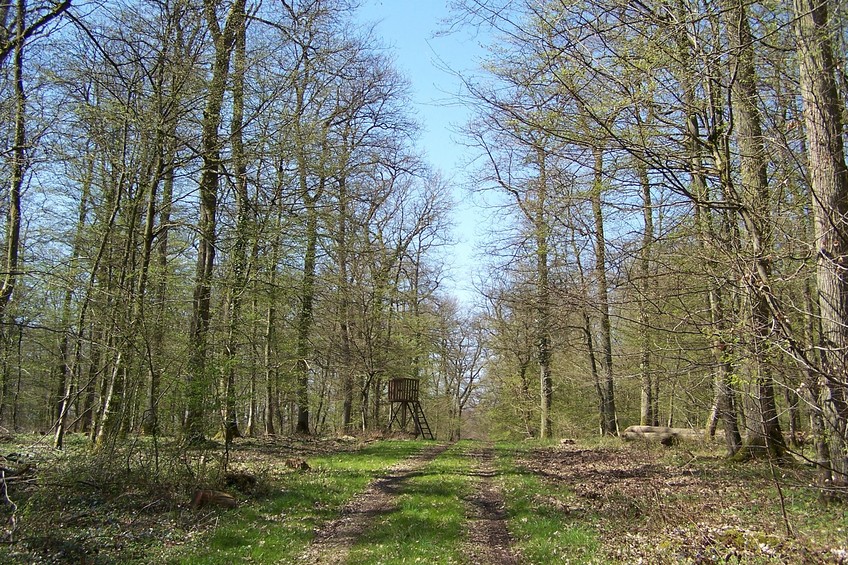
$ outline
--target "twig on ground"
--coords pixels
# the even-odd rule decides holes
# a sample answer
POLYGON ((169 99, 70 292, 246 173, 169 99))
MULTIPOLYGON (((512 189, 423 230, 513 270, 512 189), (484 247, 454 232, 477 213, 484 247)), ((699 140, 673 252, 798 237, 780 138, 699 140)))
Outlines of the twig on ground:
POLYGON ((0 470, 0 498, 4 504, 9 504, 12 510, 11 514, 7 521, 8 529, 4 537, 7 537, 10 542, 12 541, 17 525, 17 518, 16 514, 18 509, 17 505, 12 501, 8 494, 8 491, 5 470, 0 470))
POLYGON ((779 497, 783 520, 786 531, 788 537, 794 537, 794 533, 789 521, 787 512, 786 503, 782 487, 778 479, 773 461, 771 455, 769 455, 769 463, 772 477, 778 493, 779 497))
POLYGON ((680 465, 679 464, 679 468, 685 468, 687 467, 697 459, 697 456, 692 453, 688 450, 685 450, 686 455, 689 456, 690 459, 684 463, 680 465))
POLYGON ((657 505, 658 512, 663 523, 666 527, 668 525, 668 521, 665 514, 664 509, 663 511, 664 506, 660 496, 659 490, 655 485, 651 485, 653 492, 657 505))

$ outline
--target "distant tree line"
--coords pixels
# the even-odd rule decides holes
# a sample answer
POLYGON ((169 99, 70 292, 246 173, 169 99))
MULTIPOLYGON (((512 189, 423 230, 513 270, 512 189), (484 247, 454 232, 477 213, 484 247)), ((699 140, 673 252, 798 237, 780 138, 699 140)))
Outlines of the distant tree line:
POLYGON ((384 389, 390 377, 419 377, 433 406, 443 406, 431 423, 442 437, 457 436, 460 411, 479 360, 476 338, 453 299, 442 294, 444 248, 450 241, 448 187, 415 150, 418 126, 409 112, 408 83, 394 68, 385 47, 356 18, 355 3, 344 0, 175 0, 100 2, 17 1, 0 3, 0 172, 6 224, 0 298, 0 426, 47 433, 61 449, 67 432, 87 433, 96 446, 133 434, 169 434, 196 444, 214 435, 230 440, 241 435, 340 432, 383 428, 388 418, 384 389))
POLYGON ((675 424, 723 431, 728 453, 740 459, 764 455, 779 460, 807 434, 816 448, 804 453, 821 468, 822 481, 845 482, 848 465, 848 358, 848 279, 847 270, 848 173, 845 161, 848 27, 844 4, 828 2, 757 3, 738 0, 621 2, 540 0, 456 0, 455 15, 467 25, 490 32, 494 38, 481 72, 466 76, 467 100, 476 110, 466 134, 478 152, 473 183, 503 229, 490 239, 491 270, 482 282, 487 296, 489 333, 486 399, 494 429, 544 438, 590 429, 613 435, 625 424, 675 424))

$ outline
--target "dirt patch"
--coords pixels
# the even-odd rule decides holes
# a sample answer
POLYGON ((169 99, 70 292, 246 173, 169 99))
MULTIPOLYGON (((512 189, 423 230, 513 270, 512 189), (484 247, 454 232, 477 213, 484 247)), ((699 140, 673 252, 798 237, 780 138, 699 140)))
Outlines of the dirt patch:
POLYGON ((513 540, 507 526, 504 497, 494 479, 497 474, 494 464, 494 452, 492 447, 477 448, 467 454, 475 460, 475 468, 472 474, 475 479, 475 491, 465 499, 468 506, 466 533, 468 543, 465 553, 469 563, 485 565, 511 565, 520 563, 517 551, 512 547, 513 540))
MULTIPOLYGON (((552 483, 566 483, 573 495, 566 498, 540 497, 537 504, 555 508, 577 523, 592 524, 598 532, 604 557, 611 562, 643 562, 654 563, 771 562, 813 563, 836 562, 834 550, 810 541, 801 530, 802 519, 789 516, 792 535, 787 534, 774 484, 765 470, 747 472, 727 465, 718 457, 698 458, 685 451, 679 453, 680 463, 669 464, 665 452, 639 445, 620 448, 583 450, 573 446, 535 450, 519 463, 552 483)), ((803 488, 805 478, 802 469, 780 469, 783 482, 803 488)))
POLYGON ((297 562, 316 564, 342 563, 355 542, 375 521, 377 517, 396 508, 396 498, 404 481, 413 476, 423 467, 447 449, 448 444, 430 447, 392 467, 388 473, 374 480, 365 491, 345 506, 340 517, 323 525, 316 533, 314 540, 297 562))

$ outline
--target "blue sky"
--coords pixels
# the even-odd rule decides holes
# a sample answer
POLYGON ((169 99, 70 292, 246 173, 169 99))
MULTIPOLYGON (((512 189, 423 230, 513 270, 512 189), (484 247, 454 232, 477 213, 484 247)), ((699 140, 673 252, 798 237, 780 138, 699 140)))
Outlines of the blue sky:
POLYGON ((435 32, 446 27, 443 22, 450 14, 446 0, 366 0, 360 11, 362 21, 376 22, 375 35, 380 37, 394 55, 396 66, 411 82, 414 110, 424 127, 419 145, 429 161, 454 188, 456 207, 454 215, 456 247, 447 254, 454 262, 448 281, 451 291, 467 305, 473 301, 474 251, 477 221, 482 215, 479 210, 475 210, 470 198, 462 189, 466 177, 460 167, 466 150, 458 141, 460 136, 455 131, 469 119, 469 111, 458 104, 456 94, 462 90, 458 78, 444 70, 445 66, 458 71, 474 70, 482 52, 477 39, 461 31, 437 37, 435 32))

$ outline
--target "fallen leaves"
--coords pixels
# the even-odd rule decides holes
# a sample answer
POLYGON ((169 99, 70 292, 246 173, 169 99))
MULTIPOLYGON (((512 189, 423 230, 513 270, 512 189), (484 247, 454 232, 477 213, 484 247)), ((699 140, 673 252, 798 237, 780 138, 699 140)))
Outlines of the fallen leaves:
POLYGON ((686 457, 687 465, 666 464, 665 453, 626 446, 617 448, 580 449, 568 443, 557 448, 529 451, 521 463, 558 489, 567 484, 570 494, 566 497, 537 497, 536 503, 541 507, 554 508, 571 519, 591 523, 599 533, 605 557, 609 562, 644 563, 719 563, 731 562, 754 563, 848 563, 848 553, 843 547, 832 547, 836 524, 822 537, 817 529, 802 527, 815 503, 815 494, 803 491, 803 477, 797 477, 798 483, 782 487, 794 493, 798 503, 789 516, 800 525, 792 538, 786 535, 779 505, 767 472, 751 466, 734 468, 717 457, 686 457))

